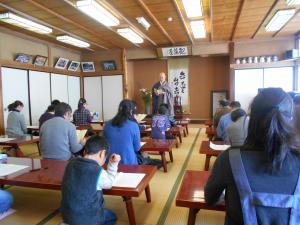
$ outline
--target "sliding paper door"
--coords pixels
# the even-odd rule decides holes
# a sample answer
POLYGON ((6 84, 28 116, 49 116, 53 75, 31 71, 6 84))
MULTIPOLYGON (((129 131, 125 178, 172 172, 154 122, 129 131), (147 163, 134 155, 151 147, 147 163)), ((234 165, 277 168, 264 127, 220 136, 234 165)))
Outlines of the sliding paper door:
POLYGON ((55 74, 51 74, 51 93, 52 101, 56 99, 57 99, 62 102, 68 103, 68 80, 67 75, 55 74))
POLYGON ((8 112, 7 106, 17 100, 19 100, 23 102, 24 106, 22 113, 24 114, 26 123, 28 125, 30 124, 29 113, 29 109, 28 86, 28 74, 27 70, 14 69, 10 68, 6 68, 2 67, 1 69, 2 79, 2 87, 4 115, 4 123, 6 128, 8 112))
POLYGON ((118 108, 119 104, 123 99, 123 76, 121 75, 116 75, 112 76, 102 76, 103 97, 103 113, 104 121, 106 121, 111 119, 115 116, 118 111, 118 108))
POLYGON ((84 77, 84 97, 87 101, 88 105, 88 109, 92 112, 98 112, 100 116, 100 120, 104 119, 103 118, 102 111, 102 80, 100 76, 96 77, 84 77))
POLYGON ((80 98, 80 77, 70 76, 68 76, 68 102, 74 112, 77 107, 78 103, 78 102, 80 98))
POLYGON ((39 123, 38 118, 44 113, 51 102, 50 89, 50 74, 45 72, 31 71, 29 71, 30 96, 31 116, 32 121, 32 125, 38 125, 39 123))

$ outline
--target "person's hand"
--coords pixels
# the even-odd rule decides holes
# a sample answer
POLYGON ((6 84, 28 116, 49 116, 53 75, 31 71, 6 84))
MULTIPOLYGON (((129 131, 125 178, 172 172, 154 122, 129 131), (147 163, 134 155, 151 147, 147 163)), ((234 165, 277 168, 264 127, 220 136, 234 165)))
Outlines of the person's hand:
POLYGON ((117 154, 112 154, 109 160, 110 162, 115 163, 120 161, 121 160, 121 156, 117 154))
POLYGON ((88 139, 84 138, 80 140, 80 144, 83 145, 85 145, 87 140, 88 139))

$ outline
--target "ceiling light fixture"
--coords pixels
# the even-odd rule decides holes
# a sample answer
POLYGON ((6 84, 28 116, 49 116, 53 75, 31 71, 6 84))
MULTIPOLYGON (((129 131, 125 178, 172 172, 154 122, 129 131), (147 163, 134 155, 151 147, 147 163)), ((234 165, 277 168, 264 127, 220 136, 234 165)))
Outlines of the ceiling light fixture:
POLYGON ((76 2, 76 5, 79 10, 106 26, 110 27, 111 26, 118 26, 120 23, 120 21, 111 13, 97 2, 94 0, 81 0, 76 2))
POLYGON ((32 21, 16 15, 10 12, 8 12, 0 14, 0 20, 3 22, 11 24, 37 33, 43 34, 47 34, 52 33, 52 29, 48 27, 37 23, 32 21))
POLYGON ((186 12, 188 18, 201 17, 203 16, 202 9, 202 4, 201 0, 182 0, 182 2, 186 12))
POLYGON ((136 18, 139 24, 140 24, 147 30, 150 28, 151 24, 143 17, 138 17, 136 18))
POLYGON ((300 0, 286 0, 287 5, 296 5, 300 4, 300 0))
POLYGON ((265 29, 268 32, 272 32, 280 30, 292 17, 295 13, 296 10, 294 9, 288 9, 286 10, 278 10, 266 26, 265 29))
POLYGON ((59 41, 69 44, 82 48, 85 48, 90 47, 90 44, 86 42, 80 40, 67 35, 61 35, 63 36, 58 36, 55 38, 59 41))
POLYGON ((206 33, 204 20, 200 20, 196 21, 191 21, 190 23, 194 38, 196 39, 200 38, 204 38, 206 37, 206 33))
POLYGON ((143 43, 143 41, 144 41, 142 37, 140 37, 136 32, 135 33, 132 29, 128 28, 117 29, 118 34, 122 36, 133 43, 138 43, 136 44, 143 43))

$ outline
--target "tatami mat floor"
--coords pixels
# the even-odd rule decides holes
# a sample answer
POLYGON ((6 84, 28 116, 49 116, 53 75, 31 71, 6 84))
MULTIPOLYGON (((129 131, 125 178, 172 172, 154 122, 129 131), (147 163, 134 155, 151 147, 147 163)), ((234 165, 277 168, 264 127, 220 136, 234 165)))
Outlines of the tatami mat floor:
MULTIPOLYGON (((204 162, 204 156, 199 154, 199 148, 202 140, 207 138, 201 125, 191 125, 189 131, 189 136, 184 138, 182 143, 179 148, 174 148, 173 152, 174 158, 174 162, 168 164, 168 172, 165 173, 161 170, 157 171, 150 184, 152 203, 147 203, 144 193, 138 198, 134 198, 133 201, 136 219, 138 225, 161 225, 165 224, 172 225, 182 225, 187 224, 188 209, 175 206, 176 193, 180 185, 184 170, 190 169, 195 170, 203 170, 204 162)), ((18 211, 0 222, 1 225, 30 225, 37 224, 58 225, 62 220, 58 210, 60 201, 60 192, 47 190, 29 188, 13 187, 6 189, 13 194, 15 199, 13 208, 18 211)), ((120 197, 109 196, 105 196, 106 206, 116 212, 118 219, 117 225, 128 225, 128 220, 125 205, 120 197)), ((207 225, 220 225, 224 223, 224 212, 206 211, 204 210, 198 214, 196 224, 207 225)), ((36 146, 29 145, 22 148, 24 152, 32 157, 38 157, 36 146)))

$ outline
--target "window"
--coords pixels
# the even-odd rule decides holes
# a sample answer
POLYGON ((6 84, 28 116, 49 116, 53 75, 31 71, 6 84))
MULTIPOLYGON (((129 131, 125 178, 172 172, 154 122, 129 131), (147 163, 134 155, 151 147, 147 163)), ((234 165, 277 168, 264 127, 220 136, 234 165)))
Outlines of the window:
POLYGON ((271 87, 281 87, 285 92, 293 91, 293 67, 282 67, 280 68, 270 68, 264 69, 264 88, 271 87))
POLYGON ((257 93, 259 88, 263 88, 263 69, 250 69, 248 70, 236 70, 235 73, 235 99, 241 103, 241 107, 247 111, 252 100, 256 95, 257 93))
MULTIPOLYGON (((242 108, 247 111, 252 100, 257 94, 259 88, 275 87, 279 87, 288 92, 293 90, 293 67, 282 67, 278 68, 253 69, 235 70, 235 100, 240 101, 242 108)), ((300 88, 300 82, 298 86, 300 88)))

